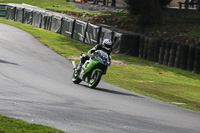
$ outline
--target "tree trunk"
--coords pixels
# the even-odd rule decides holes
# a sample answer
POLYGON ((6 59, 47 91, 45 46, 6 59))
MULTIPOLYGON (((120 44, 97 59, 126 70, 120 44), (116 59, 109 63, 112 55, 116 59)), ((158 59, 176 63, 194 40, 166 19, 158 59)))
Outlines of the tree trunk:
POLYGON ((145 8, 146 8, 144 13, 143 14, 145 23, 148 22, 147 24, 152 24, 160 21, 161 19, 161 11, 160 0, 146 0, 146 4, 145 8))
POLYGON ((189 0, 185 0, 185 9, 189 9, 189 0))
POLYGON ((128 7, 128 8, 130 12, 131 13, 135 15, 139 15, 139 21, 141 25, 145 25, 145 26, 154 24, 155 23, 160 22, 161 18, 161 5, 160 1, 162 0, 128 0, 126 1, 129 6, 128 7))
POLYGON ((156 7, 152 7, 156 10, 154 12, 155 14, 155 21, 157 21, 157 22, 161 20, 161 7, 160 0, 154 0, 155 4, 153 5, 156 7))

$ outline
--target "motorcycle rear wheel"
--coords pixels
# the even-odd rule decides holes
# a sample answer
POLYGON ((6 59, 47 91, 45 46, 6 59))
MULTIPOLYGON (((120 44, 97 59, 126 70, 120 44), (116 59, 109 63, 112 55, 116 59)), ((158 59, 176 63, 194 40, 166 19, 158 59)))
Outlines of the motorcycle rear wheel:
POLYGON ((89 86, 91 88, 95 88, 99 83, 101 79, 102 73, 103 72, 97 71, 96 69, 94 70, 93 71, 90 77, 89 86))
POLYGON ((78 84, 82 81, 75 72, 75 70, 73 73, 72 80, 74 84, 78 84))

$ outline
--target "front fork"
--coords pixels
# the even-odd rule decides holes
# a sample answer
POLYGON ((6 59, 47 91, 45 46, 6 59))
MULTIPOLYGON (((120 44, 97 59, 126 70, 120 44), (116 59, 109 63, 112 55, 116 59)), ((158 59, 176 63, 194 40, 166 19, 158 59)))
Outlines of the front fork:
POLYGON ((72 61, 72 64, 74 71, 77 67, 76 61, 72 61))

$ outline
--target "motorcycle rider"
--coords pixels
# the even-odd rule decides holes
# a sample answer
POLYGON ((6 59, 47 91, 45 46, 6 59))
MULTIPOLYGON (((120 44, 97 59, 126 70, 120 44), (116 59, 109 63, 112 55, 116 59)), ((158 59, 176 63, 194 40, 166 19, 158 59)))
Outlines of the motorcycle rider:
POLYGON ((78 66, 76 71, 78 72, 76 73, 79 73, 83 64, 84 64, 86 60, 89 60, 89 56, 87 56, 90 55, 96 51, 97 50, 102 50, 106 51, 109 56, 110 60, 111 59, 112 45, 112 41, 109 39, 104 39, 103 43, 102 44, 98 44, 94 47, 88 51, 88 53, 88 55, 87 55, 83 54, 81 54, 80 60, 81 60, 78 66))

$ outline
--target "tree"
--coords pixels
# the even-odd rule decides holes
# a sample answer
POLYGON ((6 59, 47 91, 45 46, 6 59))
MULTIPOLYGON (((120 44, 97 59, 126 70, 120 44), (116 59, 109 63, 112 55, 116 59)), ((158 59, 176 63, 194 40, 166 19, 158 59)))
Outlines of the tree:
POLYGON ((160 0, 161 7, 164 7, 170 4, 172 0, 160 0))
POLYGON ((185 0, 185 9, 189 9, 189 0, 185 0))
POLYGON ((161 19, 161 7, 160 0, 126 0, 127 4, 129 5, 128 8, 131 14, 140 15, 140 19, 139 19, 140 24, 145 25, 150 25, 160 21, 161 19))

